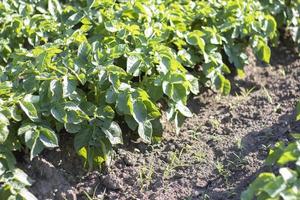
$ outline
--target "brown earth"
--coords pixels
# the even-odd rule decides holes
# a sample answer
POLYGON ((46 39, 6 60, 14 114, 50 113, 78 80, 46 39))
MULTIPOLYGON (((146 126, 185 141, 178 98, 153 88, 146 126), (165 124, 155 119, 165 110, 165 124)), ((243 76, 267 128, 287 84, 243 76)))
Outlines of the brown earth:
POLYGON ((239 199, 241 193, 254 178, 263 170, 271 170, 262 164, 269 150, 277 141, 291 141, 289 134, 295 132, 300 132, 300 124, 294 121, 294 108, 300 96, 300 58, 287 48, 281 47, 275 50, 274 48, 270 66, 266 66, 255 61, 254 56, 250 55, 250 63, 246 68, 246 78, 232 80, 233 86, 231 95, 225 97, 217 95, 210 91, 206 92, 189 100, 189 108, 194 112, 194 116, 186 120, 180 134, 176 136, 172 125, 165 121, 164 126, 163 141, 158 144, 148 145, 134 141, 128 141, 115 151, 113 164, 108 168, 87 173, 82 168, 82 161, 73 153, 72 138, 68 136, 63 136, 64 149, 57 149, 53 151, 45 151, 43 155, 31 162, 26 162, 22 165, 24 170, 35 180, 31 190, 40 200, 51 199, 151 199, 155 200, 164 199, 187 199, 220 200, 239 199))

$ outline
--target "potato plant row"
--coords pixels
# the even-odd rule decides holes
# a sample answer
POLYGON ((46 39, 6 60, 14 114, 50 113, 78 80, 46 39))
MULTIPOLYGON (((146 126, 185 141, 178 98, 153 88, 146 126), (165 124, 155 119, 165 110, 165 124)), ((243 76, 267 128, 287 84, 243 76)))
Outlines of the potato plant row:
POLYGON ((240 76, 244 75, 243 67, 247 64, 246 48, 250 46, 260 60, 269 63, 271 53, 269 45, 277 43, 280 28, 289 30, 294 41, 299 43, 299 0, 212 0, 206 1, 176 0, 49 0, 2 0, 0 4, 0 199, 36 199, 26 188, 32 183, 23 171, 15 167, 16 161, 13 151, 28 151, 31 160, 46 148, 54 148, 59 146, 60 133, 65 132, 73 136, 75 150, 84 160, 84 164, 89 170, 104 163, 109 164, 113 147, 123 142, 122 132, 131 129, 131 134, 136 134, 145 142, 149 143, 161 137, 162 130, 160 122, 161 110, 157 103, 163 104, 168 120, 173 120, 178 133, 185 117, 191 117, 192 113, 186 105, 189 95, 198 95, 200 87, 209 87, 223 94, 229 94, 231 86, 225 75, 234 72, 240 76))
MULTIPOLYGON (((258 175, 258 176, 249 186, 246 191, 242 192, 241 200, 264 199, 272 199, 295 200, 300 198, 300 134, 296 133, 292 134, 294 141, 290 142, 289 144, 285 144, 281 141, 275 144, 274 148, 270 150, 269 155, 264 163, 268 166, 275 168, 274 172, 264 172, 258 175)), ((296 108, 296 120, 300 121, 300 101, 296 108)))

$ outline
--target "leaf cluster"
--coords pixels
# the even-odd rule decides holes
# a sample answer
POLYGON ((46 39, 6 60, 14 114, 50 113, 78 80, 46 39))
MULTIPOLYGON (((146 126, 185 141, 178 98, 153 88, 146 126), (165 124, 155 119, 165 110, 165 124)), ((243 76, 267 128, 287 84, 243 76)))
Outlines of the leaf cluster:
POLYGON ((275 19, 279 28, 284 29, 286 30, 299 49, 300 45, 300 14, 300 1, 298 0, 261 0, 262 6, 266 13, 270 13, 275 19))
MULTIPOLYGON (((162 134, 160 121, 161 110, 157 102, 164 102, 167 106, 167 118, 174 121, 178 133, 185 117, 191 117, 192 113, 186 105, 189 95, 198 95, 200 86, 208 86, 226 95, 230 92, 230 82, 225 76, 235 69, 240 76, 244 75, 243 67, 247 62, 246 47, 252 47, 257 57, 268 64, 270 57, 270 49, 268 43, 278 36, 276 17, 270 6, 257 0, 215 0, 205 1, 179 0, 132 0, 63 0, 5 0, 0 2, 0 140, 1 150, 6 149, 0 160, 1 171, 0 182, 6 183, 5 174, 15 174, 13 151, 28 149, 31 160, 45 149, 59 147, 60 133, 66 132, 74 137, 74 149, 85 161, 85 165, 90 169, 103 163, 110 164, 113 147, 123 142, 123 132, 130 129, 132 134, 136 133, 145 142, 149 143, 162 134)), ((0 191, 9 191, 16 199, 22 189, 14 184, 2 184, 0 191)), ((28 186, 28 182, 21 182, 23 186, 28 186)))

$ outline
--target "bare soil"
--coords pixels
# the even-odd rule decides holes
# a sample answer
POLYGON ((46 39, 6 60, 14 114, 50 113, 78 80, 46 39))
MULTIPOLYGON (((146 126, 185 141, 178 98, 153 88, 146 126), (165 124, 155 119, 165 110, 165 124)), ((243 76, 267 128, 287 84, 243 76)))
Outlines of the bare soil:
POLYGON ((194 112, 194 116, 186 120, 180 134, 176 135, 173 126, 165 121, 163 139, 161 143, 148 145, 132 140, 117 148, 112 165, 107 168, 87 173, 82 167, 82 161, 74 154, 72 137, 64 134, 62 143, 63 149, 56 149, 52 151, 46 151, 32 162, 24 162, 21 167, 36 181, 30 190, 40 199, 118 199, 122 200, 136 199, 155 200, 166 199, 171 200, 175 199, 232 200, 239 199, 241 193, 260 171, 271 170, 263 164, 270 148, 278 141, 291 141, 290 133, 300 132, 300 124, 294 120, 295 116, 294 108, 300 96, 300 59, 289 48, 281 47, 273 50, 271 64, 267 66, 256 61, 253 55, 249 53, 250 63, 245 70, 247 75, 244 79, 234 78, 231 95, 225 97, 216 94, 209 90, 189 100, 189 108, 194 112))

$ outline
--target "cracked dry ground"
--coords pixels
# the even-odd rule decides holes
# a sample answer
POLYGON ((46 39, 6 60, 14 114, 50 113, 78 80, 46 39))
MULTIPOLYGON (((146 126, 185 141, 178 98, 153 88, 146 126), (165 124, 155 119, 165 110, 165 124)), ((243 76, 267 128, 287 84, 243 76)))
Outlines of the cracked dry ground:
POLYGON ((260 171, 269 169, 262 164, 270 149, 278 140, 290 141, 289 133, 300 131, 300 124, 294 121, 294 108, 300 95, 300 59, 287 48, 281 47, 273 50, 272 60, 270 66, 265 66, 255 61, 254 57, 250 55, 250 63, 246 68, 246 78, 234 80, 231 96, 223 97, 207 91, 189 101, 189 108, 194 112, 194 116, 186 120, 180 134, 176 136, 172 125, 165 121, 164 128, 163 140, 160 144, 147 145, 133 141, 127 141, 121 147, 117 148, 112 165, 101 172, 94 171, 87 174, 82 168, 82 161, 73 153, 72 138, 68 136, 62 136, 63 148, 45 152, 31 163, 24 161, 21 167, 36 181, 31 190, 40 199, 86 199, 90 198, 99 199, 188 199, 209 199, 216 200, 239 199, 241 193, 260 171))

